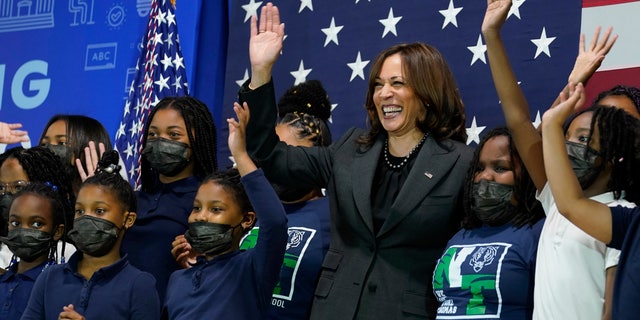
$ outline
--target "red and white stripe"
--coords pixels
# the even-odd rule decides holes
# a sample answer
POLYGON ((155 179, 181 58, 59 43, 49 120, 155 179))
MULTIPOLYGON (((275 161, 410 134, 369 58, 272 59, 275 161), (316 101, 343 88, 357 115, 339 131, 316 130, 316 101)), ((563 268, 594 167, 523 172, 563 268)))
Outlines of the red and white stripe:
POLYGON ((618 84, 640 87, 640 1, 620 0, 583 0, 581 32, 587 36, 587 45, 590 41, 596 26, 602 26, 603 30, 612 25, 613 33, 618 35, 618 39, 599 69, 589 82, 587 88, 587 102, 592 101, 599 92, 607 90, 618 84))

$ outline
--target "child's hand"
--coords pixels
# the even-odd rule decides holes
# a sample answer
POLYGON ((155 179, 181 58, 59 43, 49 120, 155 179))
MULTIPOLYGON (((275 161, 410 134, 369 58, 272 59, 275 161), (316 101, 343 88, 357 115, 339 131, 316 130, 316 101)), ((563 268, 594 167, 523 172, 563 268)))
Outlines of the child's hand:
POLYGON ((63 311, 59 314, 58 320, 85 320, 85 318, 77 312, 74 310, 74 306, 71 304, 63 307, 63 311))
POLYGON ((0 143, 9 144, 20 142, 26 142, 30 140, 27 134, 27 131, 19 130, 23 125, 19 123, 10 123, 0 122, 0 143))
POLYGON ((481 30, 483 34, 492 32, 499 33, 500 30, 506 19, 508 13, 511 6, 512 2, 511 0, 487 0, 487 7, 482 25, 481 30))
POLYGON ((564 122, 583 105, 585 98, 584 88, 581 82, 576 85, 569 83, 569 94, 568 98, 564 91, 559 94, 559 98, 561 103, 556 106, 551 108, 544 113, 542 120, 543 125, 563 126, 564 122))
POLYGON ((86 171, 80 159, 75 159, 77 169, 83 183, 87 178, 94 175, 98 165, 98 163, 105 151, 105 146, 101 141, 98 145, 98 151, 96 148, 94 141, 89 141, 88 145, 84 149, 85 157, 86 171))
POLYGON ((234 111, 238 119, 237 121, 232 118, 227 119, 229 130, 228 145, 235 162, 238 170, 241 176, 256 170, 256 166, 250 158, 246 149, 246 128, 250 117, 249 108, 246 102, 241 107, 238 103, 234 103, 234 111))
POLYGON ((618 35, 611 36, 612 27, 609 27, 600 41, 598 41, 600 36, 601 28, 599 25, 595 31, 588 49, 585 46, 585 35, 581 34, 579 46, 579 52, 569 78, 569 82, 577 83, 579 82, 586 83, 586 82, 600 66, 606 55, 610 50, 617 39, 618 35))
POLYGON ((178 235, 172 243, 171 253, 174 258, 179 265, 183 268, 190 268, 192 264, 196 263, 197 254, 193 251, 191 246, 183 235, 178 235))
POLYGON ((248 106, 246 102, 241 106, 236 102, 234 102, 234 111, 238 119, 237 121, 232 118, 227 119, 229 126, 229 133, 228 142, 229 148, 234 158, 238 158, 237 157, 247 153, 246 148, 245 136, 246 128, 250 115, 248 106))

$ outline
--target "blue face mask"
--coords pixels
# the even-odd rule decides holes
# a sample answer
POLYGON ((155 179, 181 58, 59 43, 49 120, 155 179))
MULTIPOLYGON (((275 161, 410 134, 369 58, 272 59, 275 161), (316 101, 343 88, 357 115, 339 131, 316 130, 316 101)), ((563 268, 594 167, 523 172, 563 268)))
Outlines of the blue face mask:
POLYGON ((586 145, 569 141, 565 141, 566 149, 574 172, 583 190, 592 185, 604 167, 600 164, 597 163, 601 154, 586 145))

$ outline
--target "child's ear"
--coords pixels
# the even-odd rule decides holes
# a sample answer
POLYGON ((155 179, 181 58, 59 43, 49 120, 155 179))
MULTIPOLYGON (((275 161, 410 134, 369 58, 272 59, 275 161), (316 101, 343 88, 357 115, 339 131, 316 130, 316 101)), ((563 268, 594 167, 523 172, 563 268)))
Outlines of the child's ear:
POLYGON ((55 241, 57 241, 62 238, 65 228, 64 224, 59 224, 54 232, 53 237, 54 242, 55 241))
POLYGON ((256 220, 256 216, 255 212, 251 211, 250 211, 246 213, 245 213, 244 217, 241 223, 244 230, 250 230, 255 224, 256 220))
POLYGON ((128 212, 125 215, 124 229, 128 229, 132 227, 137 217, 137 214, 134 212, 128 212))

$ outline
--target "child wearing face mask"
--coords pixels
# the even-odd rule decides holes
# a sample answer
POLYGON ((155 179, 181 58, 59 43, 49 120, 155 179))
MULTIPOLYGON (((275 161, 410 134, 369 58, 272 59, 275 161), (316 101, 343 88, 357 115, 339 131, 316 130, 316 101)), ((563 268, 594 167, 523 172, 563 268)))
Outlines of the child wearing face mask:
POLYGON ((184 233, 187 229, 187 222, 198 186, 203 178, 217 170, 216 149, 216 131, 212 116, 207 106, 200 101, 191 97, 166 97, 159 102, 151 113, 145 126, 141 166, 141 190, 136 193, 138 204, 138 217, 134 226, 127 233, 123 241, 122 250, 129 255, 131 264, 144 271, 151 273, 155 278, 158 295, 163 302, 167 283, 172 272, 180 268, 171 254, 171 244, 175 237, 184 233))
MULTIPOLYGON (((511 4, 510 0, 489 0, 482 28, 493 78, 507 125, 514 137, 514 143, 537 189, 537 197, 543 206, 546 216, 538 247, 535 275, 533 319, 567 319, 594 320, 609 319, 611 314, 611 297, 619 251, 607 248, 605 244, 581 230, 560 214, 547 180, 549 176, 542 155, 542 138, 532 123, 527 103, 509 63, 500 34, 500 30, 506 19, 511 4)), ((612 108, 597 108, 588 110, 571 119, 564 131, 565 152, 572 158, 573 171, 581 183, 582 191, 586 197, 611 206, 635 206, 631 196, 639 186, 630 177, 632 171, 626 163, 615 160, 611 152, 633 148, 632 144, 626 143, 619 131, 625 111, 612 108)), ((598 27, 590 44, 587 48, 583 36, 574 68, 569 78, 573 83, 586 81, 596 70, 615 41, 609 28, 601 38, 598 27)))
MULTIPOLYGON (((329 246, 330 220, 328 198, 324 197, 321 189, 313 186, 295 185, 290 186, 271 183, 287 214, 289 239, 278 283, 274 289, 270 306, 264 319, 308 319, 318 277, 320 273, 322 262, 329 246)), ((330 146, 332 137, 327 123, 331 113, 331 105, 326 91, 319 80, 309 80, 288 89, 278 102, 279 117, 276 132, 280 140, 292 146, 330 146)), ((179 235, 172 244, 172 252, 182 267, 189 268, 195 261, 195 254, 183 235, 179 235)), ((240 250, 252 249, 256 244, 260 230, 260 221, 254 226, 240 242, 240 250)))
POLYGON ((129 264, 127 257, 120 255, 120 245, 125 231, 131 227, 136 219, 136 200, 131 186, 119 175, 118 156, 117 152, 112 150, 105 153, 99 163, 96 173, 82 184, 75 205, 75 217, 73 229, 67 234, 74 242, 79 251, 72 255, 67 263, 49 267, 37 279, 22 319, 99 319, 106 317, 117 319, 158 319, 160 314, 160 303, 155 289, 153 277, 129 264))
POLYGON ((189 219, 189 227, 185 237, 195 252, 202 255, 197 257, 197 262, 190 268, 174 272, 170 279, 162 318, 175 319, 264 319, 271 302, 271 296, 278 279, 288 238, 286 214, 278 197, 261 170, 257 169, 247 153, 244 138, 248 115, 239 111, 240 107, 237 103, 234 107, 239 120, 229 119, 229 147, 236 162, 238 169, 213 174, 207 177, 199 187, 189 219), (258 241, 254 248, 246 251, 238 249, 242 236, 254 226, 258 215, 261 222, 258 241))
POLYGON ((464 192, 462 229, 450 239, 442 256, 438 261, 433 276, 434 292, 439 301, 438 316, 458 317, 462 318, 470 316, 500 319, 530 319, 533 311, 533 282, 538 242, 544 219, 544 213, 540 204, 535 198, 535 188, 512 142, 511 133, 503 127, 490 130, 483 138, 476 149, 467 178, 464 192))
MULTIPOLYGON (((562 103, 546 112, 543 117, 543 141, 544 161, 549 178, 549 183, 559 212, 570 221, 582 230, 611 247, 621 249, 621 253, 615 281, 612 306, 612 319, 636 319, 640 310, 638 303, 640 299, 640 289, 637 277, 640 271, 638 256, 640 239, 638 231, 640 224, 639 208, 612 207, 586 197, 583 193, 576 177, 570 174, 572 165, 571 156, 564 155, 563 134, 562 125, 575 108, 580 105, 584 97, 584 89, 579 83, 572 94, 562 103)), ((640 147, 640 122, 625 112, 611 107, 603 107, 597 118, 597 131, 593 134, 592 139, 599 139, 601 148, 599 155, 605 166, 611 170, 612 184, 620 178, 631 181, 626 191, 626 198, 637 203, 640 199, 640 189, 636 180, 640 177, 640 157, 637 152, 640 147)))
MULTIPOLYGON (((56 187, 57 191, 65 201, 65 234, 72 227, 73 213, 73 205, 75 198, 69 176, 59 169, 59 158, 47 148, 38 146, 30 148, 17 147, 9 149, 4 153, 0 155, 0 224, 0 236, 6 236, 9 217, 9 208, 15 195, 31 183, 45 183, 56 187)), ((64 262, 64 258, 69 257, 75 251, 75 247, 68 242, 68 237, 63 241, 58 241, 57 262, 64 262)), ((3 244, 0 253, 0 267, 6 267, 10 263, 13 253, 3 244)))
POLYGON ((56 263, 56 249, 58 240, 64 237, 65 221, 65 212, 71 211, 70 204, 62 196, 55 185, 34 182, 27 185, 15 195, 10 205, 8 224, 8 233, 6 237, 0 237, 0 241, 10 249, 14 256, 6 272, 0 276, 0 307, 0 319, 20 319, 25 308, 35 281, 43 271, 56 263), (19 258, 18 262, 15 258, 19 258))
POLYGON ((77 166, 77 159, 82 164, 86 163, 85 147, 88 147, 90 142, 100 145, 103 150, 112 150, 111 140, 109 134, 103 125, 96 119, 82 115, 67 115, 59 114, 52 117, 45 126, 40 138, 40 145, 48 148, 54 152, 59 157, 62 162, 62 167, 57 167, 68 175, 72 182, 74 194, 77 194, 79 188, 82 182, 82 178, 77 166))

